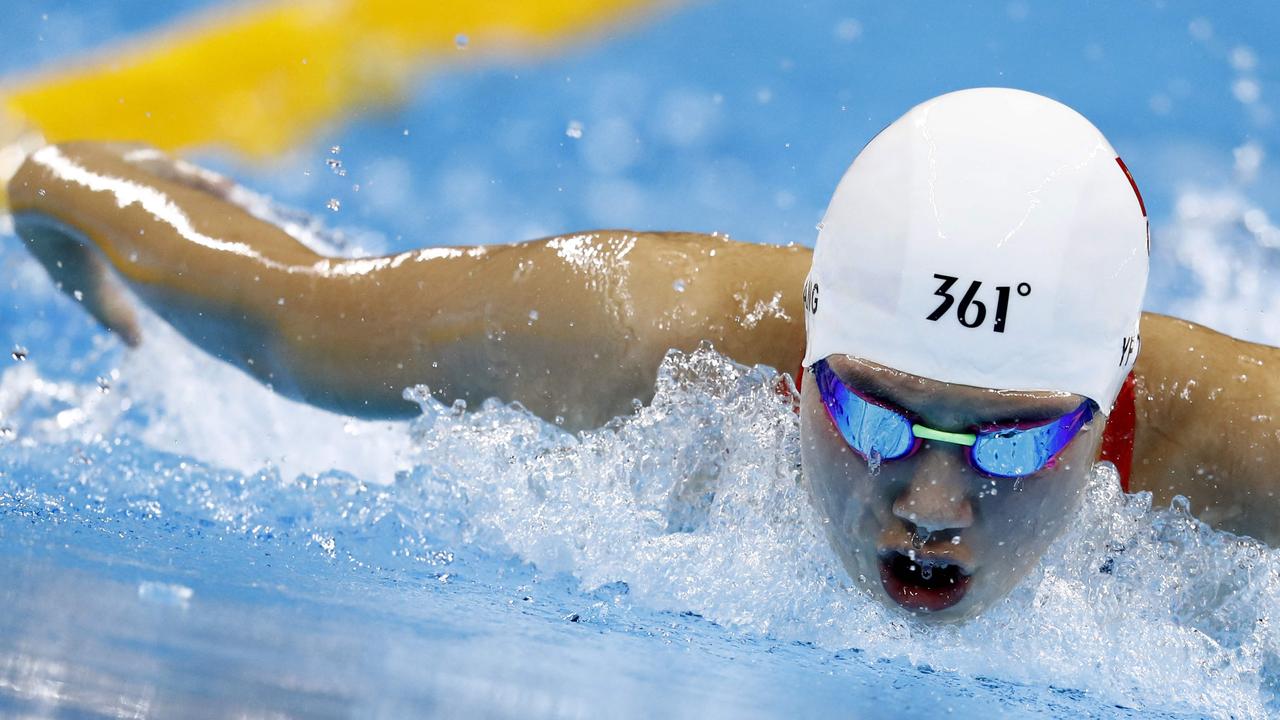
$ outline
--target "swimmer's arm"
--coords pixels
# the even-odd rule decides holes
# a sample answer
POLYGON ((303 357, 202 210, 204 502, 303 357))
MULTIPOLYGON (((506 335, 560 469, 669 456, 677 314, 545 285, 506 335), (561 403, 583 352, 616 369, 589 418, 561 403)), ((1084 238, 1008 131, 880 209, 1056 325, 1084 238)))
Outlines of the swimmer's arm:
POLYGON ((1187 495, 1197 516, 1218 528, 1253 536, 1273 544, 1280 544, 1280 496, 1276 495, 1280 478, 1280 350, 1240 340, 1182 320, 1148 313, 1144 315, 1142 327, 1143 346, 1134 372, 1137 418, 1131 490, 1151 490, 1157 503, 1165 506, 1174 495, 1187 495))
POLYGON ((383 258, 349 260, 322 258, 274 225, 254 217, 230 200, 231 182, 143 148, 77 142, 44 149, 30 157, 8 185, 17 230, 67 294, 74 294, 103 324, 134 345, 142 339, 125 286, 197 345, 286 394, 335 411, 366 417, 410 416, 418 410, 401 396, 404 387, 426 383, 440 400, 462 399, 472 404, 489 397, 518 401, 546 419, 562 418, 568 427, 596 426, 652 396, 655 371, 667 348, 691 349, 706 338, 735 359, 792 370, 799 363, 803 340, 799 292, 809 259, 808 249, 749 245, 701 235, 605 231, 490 248, 436 248, 383 258))

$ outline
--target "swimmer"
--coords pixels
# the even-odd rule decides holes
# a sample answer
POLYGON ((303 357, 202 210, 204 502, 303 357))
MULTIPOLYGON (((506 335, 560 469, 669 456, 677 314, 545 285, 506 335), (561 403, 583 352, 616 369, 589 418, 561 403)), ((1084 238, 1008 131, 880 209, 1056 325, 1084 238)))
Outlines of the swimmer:
POLYGON ((1280 506, 1273 480, 1280 453, 1280 350, 1244 342, 1180 320, 1141 312, 1150 249, 1145 207, 1126 168, 1100 132, 1076 112, 1048 98, 1016 90, 980 89, 950 93, 918 105, 871 140, 839 182, 814 248, 761 246, 698 234, 604 230, 496 247, 433 248, 377 258, 325 258, 247 209, 232 181, 142 146, 82 143, 47 146, 30 155, 7 186, 16 230, 57 283, 132 347, 142 342, 132 303, 140 299, 197 345, 286 395, 341 413, 366 417, 410 417, 418 411, 401 391, 421 382, 444 402, 501 397, 572 430, 596 426, 652 397, 656 369, 669 348, 690 351, 706 340, 735 361, 803 372, 799 404, 803 473, 832 544, 854 582, 885 603, 934 622, 969 618, 1003 597, 1029 571, 1074 515, 1099 455, 1116 462, 1132 491, 1151 491, 1160 504, 1186 494, 1200 517, 1225 530, 1280 544, 1280 506))

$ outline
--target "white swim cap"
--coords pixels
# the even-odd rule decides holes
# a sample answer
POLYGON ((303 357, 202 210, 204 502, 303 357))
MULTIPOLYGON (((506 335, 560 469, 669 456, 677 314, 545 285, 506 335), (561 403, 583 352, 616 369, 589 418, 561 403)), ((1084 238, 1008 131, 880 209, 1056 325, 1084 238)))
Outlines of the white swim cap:
POLYGON ((1148 272, 1149 239, 1145 209, 1126 168, 1102 134, 1079 113, 1051 99, 1019 90, 984 88, 949 93, 916 106, 874 138, 855 159, 834 193, 820 230, 805 290, 807 336, 806 367, 834 353, 850 354, 915 375, 950 383, 995 389, 1064 391, 1086 396, 1108 413, 1137 355, 1139 321, 1148 272))

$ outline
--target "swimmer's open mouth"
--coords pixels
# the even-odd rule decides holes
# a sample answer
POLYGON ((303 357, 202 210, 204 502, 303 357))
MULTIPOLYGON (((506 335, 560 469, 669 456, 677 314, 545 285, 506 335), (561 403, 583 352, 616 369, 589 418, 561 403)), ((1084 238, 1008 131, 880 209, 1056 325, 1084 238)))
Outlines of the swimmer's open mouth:
POLYGON ((896 551, 888 551, 880 554, 880 572, 882 584, 889 596, 902 607, 912 611, 933 612, 944 610, 958 603, 965 595, 971 576, 962 566, 939 558, 918 557, 914 560, 904 553, 896 551))

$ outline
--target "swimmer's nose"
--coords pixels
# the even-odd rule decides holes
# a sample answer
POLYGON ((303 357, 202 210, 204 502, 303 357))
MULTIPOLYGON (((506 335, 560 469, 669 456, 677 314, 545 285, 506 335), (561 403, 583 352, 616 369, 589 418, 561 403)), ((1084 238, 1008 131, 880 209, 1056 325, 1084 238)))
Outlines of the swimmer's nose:
POLYGON ((931 450, 927 445, 918 453, 911 481, 894 501, 893 511, 896 516, 922 529, 932 532, 968 528, 973 524, 973 509, 968 495, 970 469, 962 459, 945 450, 931 450))

